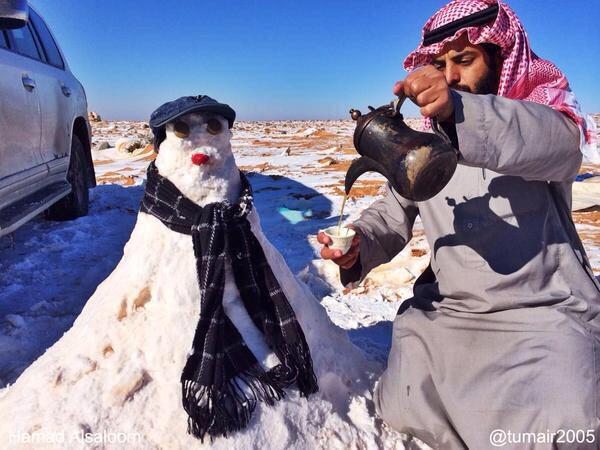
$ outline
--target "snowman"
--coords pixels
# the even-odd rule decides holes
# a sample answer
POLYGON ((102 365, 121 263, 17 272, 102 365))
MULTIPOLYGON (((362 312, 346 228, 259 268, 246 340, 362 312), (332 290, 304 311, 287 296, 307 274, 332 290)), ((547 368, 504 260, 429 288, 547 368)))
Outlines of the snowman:
POLYGON ((324 309, 304 284, 300 283, 262 232, 249 181, 236 165, 230 142, 235 111, 207 96, 183 97, 158 108, 150 119, 158 155, 149 168, 145 193, 137 221, 119 264, 91 297, 69 331, 29 367, 14 384, 0 391, 0 448, 83 448, 92 441, 101 448, 290 448, 364 448, 380 446, 386 432, 374 418, 369 393, 378 368, 350 343, 345 333, 331 323, 324 309))

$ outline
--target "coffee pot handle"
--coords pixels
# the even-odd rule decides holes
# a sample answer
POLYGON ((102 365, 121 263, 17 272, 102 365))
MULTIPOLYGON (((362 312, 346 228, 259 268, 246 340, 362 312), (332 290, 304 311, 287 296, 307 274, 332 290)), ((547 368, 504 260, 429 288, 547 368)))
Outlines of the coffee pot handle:
POLYGON ((400 114, 400 109, 402 106, 407 97, 404 93, 401 93, 392 103, 393 110, 394 110, 396 114, 400 114))

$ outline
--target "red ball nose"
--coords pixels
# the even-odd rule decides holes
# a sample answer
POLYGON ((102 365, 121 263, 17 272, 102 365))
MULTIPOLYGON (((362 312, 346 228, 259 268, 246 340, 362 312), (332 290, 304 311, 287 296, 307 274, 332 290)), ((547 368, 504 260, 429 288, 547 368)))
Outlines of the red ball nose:
POLYGON ((192 155, 192 163, 196 165, 202 165, 208 162, 210 157, 206 155, 201 153, 196 153, 192 155))

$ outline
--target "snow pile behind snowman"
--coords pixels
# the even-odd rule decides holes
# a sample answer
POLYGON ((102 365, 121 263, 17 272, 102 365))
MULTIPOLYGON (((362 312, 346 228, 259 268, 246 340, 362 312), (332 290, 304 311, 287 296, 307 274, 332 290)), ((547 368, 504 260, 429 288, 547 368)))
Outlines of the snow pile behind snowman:
MULTIPOLYGON (((81 433, 97 436, 119 433, 134 437, 130 448, 282 448, 377 448, 388 439, 396 440, 374 417, 370 394, 376 369, 348 339, 346 334, 329 320, 325 310, 307 288, 294 277, 280 254, 264 236, 255 207, 248 216, 252 231, 262 247, 267 260, 295 313, 309 346, 320 390, 307 398, 301 397, 296 389, 288 389, 286 398, 270 406, 259 402, 248 427, 227 437, 202 443, 187 432, 187 413, 183 410, 180 378, 192 343, 199 314, 200 295, 191 236, 172 231, 151 215, 140 212, 122 259, 110 276, 100 284, 69 331, 26 370, 13 386, 0 390, 0 441, 2 447, 31 448, 22 437, 64 435, 67 439, 60 444, 38 441, 33 448, 81 448, 81 433)), ((235 203, 240 191, 239 171, 230 147, 231 133, 223 116, 204 113, 190 113, 166 125, 166 135, 155 163, 161 175, 173 183, 185 196, 201 206, 226 199, 235 203)), ((224 310, 252 352, 266 369, 278 363, 242 304, 228 266, 223 299, 224 310)), ((103 448, 122 448, 122 444, 102 441, 103 448)))

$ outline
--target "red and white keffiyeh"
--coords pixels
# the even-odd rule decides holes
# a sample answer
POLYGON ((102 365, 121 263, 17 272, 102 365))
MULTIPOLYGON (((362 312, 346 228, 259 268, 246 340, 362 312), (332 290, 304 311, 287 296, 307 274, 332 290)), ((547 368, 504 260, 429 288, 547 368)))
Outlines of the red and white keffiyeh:
POLYGON ((576 122, 582 131, 582 145, 592 143, 593 134, 586 124, 586 120, 564 74, 552 63, 537 56, 530 48, 528 37, 520 21, 512 9, 501 0, 453 0, 438 11, 427 21, 422 30, 422 36, 431 31, 462 18, 486 9, 493 5, 498 5, 498 13, 495 20, 487 24, 476 26, 467 26, 458 30, 452 35, 439 42, 426 46, 422 43, 404 60, 404 67, 409 71, 424 65, 430 64, 434 56, 440 52, 446 43, 457 39, 467 32, 468 40, 473 44, 491 43, 500 47, 503 60, 499 83, 498 95, 513 99, 530 101, 546 105, 567 115, 576 122))

